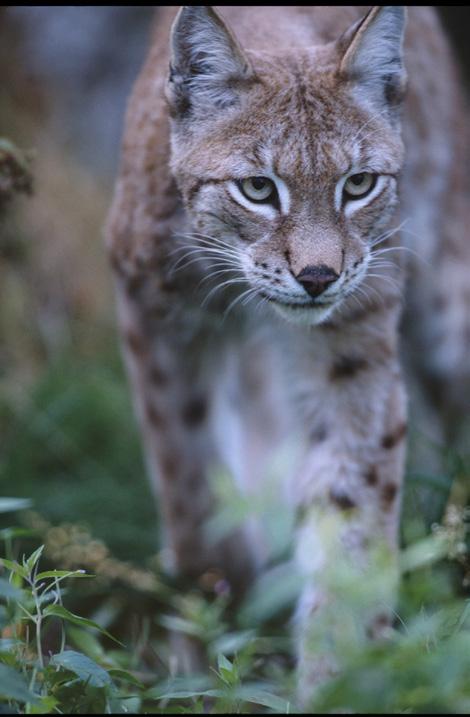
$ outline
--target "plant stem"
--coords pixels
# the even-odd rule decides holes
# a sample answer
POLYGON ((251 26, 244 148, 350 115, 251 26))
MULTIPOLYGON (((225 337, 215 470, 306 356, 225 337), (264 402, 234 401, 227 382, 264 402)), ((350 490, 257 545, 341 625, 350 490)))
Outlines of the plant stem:
POLYGON ((34 599, 36 610, 36 615, 34 620, 36 628, 36 644, 39 663, 41 669, 44 669, 44 662, 43 658, 41 640, 41 636, 42 616, 41 607, 34 577, 31 581, 32 593, 34 599))

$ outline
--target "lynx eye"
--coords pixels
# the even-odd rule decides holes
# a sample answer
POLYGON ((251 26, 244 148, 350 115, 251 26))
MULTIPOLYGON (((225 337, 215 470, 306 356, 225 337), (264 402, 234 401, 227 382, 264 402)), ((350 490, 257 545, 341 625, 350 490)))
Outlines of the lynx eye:
POLYGON ((240 189, 246 198, 253 202, 261 202, 265 203, 274 201, 277 196, 276 188, 273 181, 268 178, 259 176, 260 177, 252 177, 242 180, 238 183, 240 189))
POLYGON ((376 183, 377 175, 367 172, 360 173, 349 176, 344 185, 343 191, 346 198, 350 200, 355 200, 363 198, 372 190, 376 183))

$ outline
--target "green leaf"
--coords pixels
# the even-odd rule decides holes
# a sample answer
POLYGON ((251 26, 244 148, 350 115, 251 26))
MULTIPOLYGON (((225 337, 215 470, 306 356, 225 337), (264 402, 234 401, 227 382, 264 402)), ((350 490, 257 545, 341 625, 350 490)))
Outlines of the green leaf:
POLYGON ((86 573, 85 570, 66 571, 67 570, 51 570, 39 573, 36 577, 36 581, 48 578, 90 578, 94 577, 94 575, 86 573))
POLYGON ((38 549, 34 551, 30 557, 24 563, 23 561, 24 566, 30 574, 37 563, 43 551, 45 546, 41 545, 38 549))
POLYGON ((97 623, 93 621, 74 614, 69 611, 61 605, 51 605, 46 607, 43 613, 44 616, 55 616, 73 623, 82 627, 90 627, 95 629, 123 647, 123 644, 97 623))
POLYGON ((58 705, 59 701, 52 695, 48 695, 40 698, 40 701, 38 705, 33 705, 30 710, 30 714, 51 714, 54 710, 54 708, 58 705))
POLYGON ((448 554, 449 546, 449 541, 445 536, 439 535, 432 535, 412 544, 402 551, 400 558, 400 567, 402 572, 406 572, 415 570, 437 562, 448 554))
POLYGON ((201 626, 192 621, 178 616, 167 615, 163 615, 157 620, 161 625, 171 631, 183 632, 184 633, 193 636, 201 636, 202 629, 201 626))
POLYGON ((1 564, 6 568, 12 572, 19 575, 26 580, 28 574, 27 570, 22 566, 17 563, 18 562, 8 560, 5 558, 1 558, 1 564))
POLYGON ((212 683, 208 676, 189 676, 187 677, 177 677, 169 678, 163 682, 147 690, 142 696, 146 699, 184 699, 206 695, 212 683))
POLYGON ((242 603, 239 614, 240 624, 257 626, 263 621, 271 618, 282 610, 292 607, 297 599, 304 584, 305 580, 290 563, 283 563, 264 572, 250 588, 242 603))
POLYGON ((238 699, 263 706, 273 710, 274 712, 279 713, 289 714, 291 710, 291 706, 289 702, 256 686, 252 686, 248 684, 240 687, 236 690, 235 694, 238 699))
POLYGON ((129 671, 118 668, 109 668, 108 673, 111 677, 128 682, 140 688, 144 688, 143 683, 139 680, 131 673, 129 671))
POLYGON ((72 672, 78 676, 80 680, 86 682, 92 686, 97 687, 113 686, 113 683, 107 671, 88 657, 80 653, 70 650, 68 650, 52 656, 50 663, 63 668, 72 672))
POLYGON ((232 687, 237 684, 239 679, 238 672, 237 668, 235 664, 230 662, 223 654, 218 654, 218 663, 219 675, 222 680, 227 686, 232 687))
POLYGON ((85 654, 92 659, 99 662, 105 658, 113 660, 105 652, 96 635, 90 631, 81 628, 70 626, 67 632, 69 639, 77 650, 85 654))
POLYGON ((0 499, 0 513, 11 512, 22 510, 32 507, 32 501, 28 499, 16 498, 4 497, 0 499))
POLYGON ((216 655, 220 653, 227 655, 232 655, 238 652, 257 639, 257 634, 255 630, 245 630, 242 631, 227 633, 216 639, 210 646, 211 654, 216 655))
POLYGON ((22 702, 28 702, 37 703, 37 698, 29 689, 22 675, 12 668, 4 664, 0 664, 0 695, 8 699, 13 699, 22 702))
POLYGON ((0 598, 4 598, 16 600, 20 600, 22 596, 22 591, 18 588, 13 585, 7 580, 3 578, 0 578, 0 598))
POLYGON ((4 528, 5 529, 0 530, 0 540, 11 540, 16 538, 36 536, 38 531, 34 529, 14 527, 4 528))
POLYGON ((223 668, 230 672, 232 672, 234 668, 232 663, 222 654, 221 653, 218 657, 218 665, 219 669, 223 668))

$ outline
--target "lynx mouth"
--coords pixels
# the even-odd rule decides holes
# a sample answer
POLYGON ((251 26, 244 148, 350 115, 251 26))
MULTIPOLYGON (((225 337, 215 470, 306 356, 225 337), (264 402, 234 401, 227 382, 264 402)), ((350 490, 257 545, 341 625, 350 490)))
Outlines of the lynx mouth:
POLYGON ((273 307, 275 311, 287 320, 296 323, 315 325, 323 322, 330 316, 337 303, 332 301, 326 302, 314 301, 306 303, 294 302, 284 302, 267 295, 263 295, 273 307))

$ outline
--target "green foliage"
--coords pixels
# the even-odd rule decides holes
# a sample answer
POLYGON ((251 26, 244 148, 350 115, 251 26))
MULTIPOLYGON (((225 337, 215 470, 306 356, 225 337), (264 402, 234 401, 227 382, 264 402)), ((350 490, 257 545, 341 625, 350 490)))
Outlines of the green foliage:
POLYGON ((155 551, 158 525, 154 505, 145 476, 133 414, 117 358, 113 353, 102 354, 99 362, 92 362, 71 352, 50 366, 28 396, 0 402, 0 428, 2 432, 2 448, 0 454, 0 484, 24 499, 33 499, 35 508, 53 522, 87 522, 94 534, 108 543, 114 552, 124 559, 148 556, 155 551), (128 516, 139 516, 133 522, 128 516))
MULTIPOLYGON (((299 711, 295 695, 292 645, 285 627, 275 623, 294 603, 298 591, 289 564, 279 566, 261 578, 235 613, 226 595, 211 595, 200 590, 176 591, 167 585, 165 592, 158 588, 159 606, 155 615, 156 639, 153 630, 144 630, 135 643, 117 641, 107 628, 109 613, 101 608, 94 617, 75 614, 65 604, 79 585, 93 584, 92 576, 81 570, 41 569, 45 546, 39 546, 29 555, 17 559, 9 536, 16 534, 11 528, 4 545, 9 557, 1 559, 0 596, 0 710, 26 714, 65 713, 69 714, 136 713, 289 713, 299 711), (198 643, 206 653, 210 667, 204 675, 175 676, 167 634, 158 625, 198 643), (158 652, 160 667, 151 669, 144 654, 150 649, 158 652), (50 632, 56 632, 56 646, 51 650, 50 632)), ((347 623, 348 610, 353 615, 382 590, 384 599, 395 578, 386 571, 386 559, 379 550, 374 565, 362 580, 339 564, 331 574, 335 589, 342 592, 342 610, 335 638, 339 644, 340 676, 318 691, 309 709, 314 713, 468 713, 470 709, 470 600, 456 593, 453 572, 449 569, 462 554, 462 537, 467 533, 466 514, 453 510, 433 533, 402 550, 400 562, 401 586, 396 625, 383 639, 373 643, 347 623)), ((154 583, 161 585, 162 575, 154 583)))
MULTIPOLYGON (((153 712, 164 711, 162 705, 176 700, 202 707, 201 698, 211 699, 215 711, 232 710, 233 706, 254 705, 274 708, 280 706, 286 711, 287 702, 266 690, 266 684, 243 682, 242 678, 248 667, 236 656, 232 661, 222 654, 217 656, 217 669, 209 676, 198 680, 173 678, 149 688, 132 672, 116 665, 119 657, 125 659, 125 646, 121 645, 123 654, 115 656, 104 650, 91 633, 72 633, 71 637, 81 644, 84 652, 67 648, 67 623, 77 625, 85 631, 91 628, 107 638, 114 640, 108 631, 92 620, 75 615, 62 605, 62 581, 88 576, 81 571, 39 570, 39 562, 44 546, 40 547, 21 561, 3 558, 1 562, 10 579, 2 578, 3 591, 0 598, 5 602, 6 624, 3 631, 15 636, 0 643, 0 704, 5 703, 9 712, 41 714, 52 711, 71 714, 123 713, 147 704, 153 712), (46 655, 43 646, 44 634, 51 619, 59 619, 61 630, 61 646, 57 653, 46 655)), ((180 605, 185 618, 167 620, 169 627, 209 639, 222 633, 221 604, 209 605, 192 595, 180 605)))

